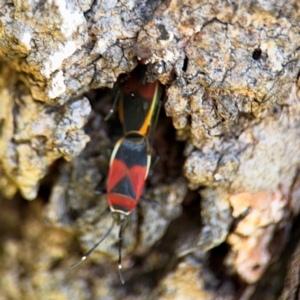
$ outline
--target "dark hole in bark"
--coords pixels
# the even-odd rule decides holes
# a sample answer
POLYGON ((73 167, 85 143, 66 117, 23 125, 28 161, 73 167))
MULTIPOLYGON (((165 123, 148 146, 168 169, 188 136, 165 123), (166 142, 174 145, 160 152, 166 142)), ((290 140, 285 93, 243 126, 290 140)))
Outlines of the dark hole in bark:
POLYGON ((48 171, 48 172, 45 177, 41 180, 37 198, 39 198, 46 203, 50 200, 49 199, 51 192, 53 186, 59 175, 59 170, 60 166, 64 163, 64 159, 60 158, 55 161, 49 166, 48 171))
POLYGON ((228 295, 233 292, 235 296, 234 295, 234 299, 239 299, 239 297, 243 292, 246 286, 245 282, 239 278, 239 276, 235 274, 229 274, 228 269, 224 262, 225 259, 230 250, 230 246, 225 242, 212 249, 209 254, 209 262, 208 260, 209 267, 215 275, 217 280, 219 280, 218 290, 220 290, 226 294, 227 286, 231 286, 232 288, 228 290, 228 295))
POLYGON ((184 60, 184 63, 182 69, 185 73, 186 72, 188 65, 188 60, 187 55, 184 60))
POLYGON ((280 105, 276 104, 274 104, 274 105, 271 109, 272 114, 277 117, 279 117, 281 112, 282 108, 280 105))
POLYGON ((255 60, 259 60, 261 58, 262 54, 262 50, 259 48, 258 48, 254 50, 252 56, 253 59, 255 60))

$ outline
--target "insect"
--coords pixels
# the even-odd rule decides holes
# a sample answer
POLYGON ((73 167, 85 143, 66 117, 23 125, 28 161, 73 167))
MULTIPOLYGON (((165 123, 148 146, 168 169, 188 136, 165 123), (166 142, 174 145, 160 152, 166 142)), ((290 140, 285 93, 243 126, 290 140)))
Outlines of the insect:
POLYGON ((123 227, 127 218, 139 202, 149 170, 151 162, 151 148, 147 136, 143 135, 138 132, 129 132, 116 143, 111 157, 107 185, 107 200, 111 211, 113 215, 113 222, 109 230, 102 239, 98 242, 76 263, 71 268, 76 266, 87 258, 105 238, 109 235, 113 228, 116 222, 119 226, 119 261, 118 265, 121 282, 124 283, 124 278, 122 273, 121 258, 121 248, 122 246, 121 239, 123 227))
POLYGON ((107 192, 107 198, 109 206, 112 212, 121 213, 128 216, 136 206, 140 198, 150 166, 151 160, 151 150, 148 138, 144 135, 137 132, 130 132, 118 141, 112 153, 108 177, 107 192))
MULTIPOLYGON (((104 120, 107 120, 113 113, 118 101, 119 101, 119 119, 122 124, 124 132, 137 131, 143 134, 147 134, 149 126, 152 126, 155 121, 153 117, 158 115, 159 105, 162 94, 162 88, 159 81, 151 82, 146 82, 146 74, 147 66, 141 62, 129 75, 124 83, 117 90, 113 106, 109 113, 104 120)), ((150 136, 154 134, 152 133, 147 135, 150 136)))
MULTIPOLYGON (((152 83, 145 83, 145 65, 139 65, 130 76, 123 88, 122 92, 118 91, 113 107, 119 101, 119 115, 123 128, 125 134, 116 144, 113 150, 110 161, 106 195, 109 207, 113 216, 113 223, 107 232, 78 262, 71 266, 71 268, 75 267, 87 258, 111 232, 116 223, 119 227, 119 258, 118 265, 120 280, 124 284, 124 277, 122 271, 121 257, 122 239, 122 231, 128 217, 140 200, 150 167, 151 163, 151 155, 152 141, 149 143, 149 137, 152 138, 158 117, 159 111, 159 101, 162 93, 160 84, 158 82, 152 83), (151 132, 148 131, 150 126, 152 127, 151 132)), ((115 111, 112 109, 106 119, 115 111)))

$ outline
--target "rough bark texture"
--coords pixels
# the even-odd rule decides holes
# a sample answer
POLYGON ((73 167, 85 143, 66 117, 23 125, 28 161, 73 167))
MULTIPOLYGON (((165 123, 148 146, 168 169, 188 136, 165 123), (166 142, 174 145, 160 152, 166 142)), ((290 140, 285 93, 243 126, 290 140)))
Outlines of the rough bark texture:
MULTIPOLYGON (((0 188, 2 193, 0 219, 1 232, 0 299, 250 299, 263 291, 265 299, 277 299, 284 281, 269 271, 271 264, 280 265, 282 251, 287 244, 294 219, 300 212, 300 84, 297 80, 300 64, 300 7, 298 1, 148 1, 144 0, 116 1, 27 0, 23 1, 0 1, 0 188), (117 231, 113 231, 111 235, 95 252, 85 264, 71 271, 67 269, 108 230, 112 216, 104 213, 107 207, 105 196, 98 193, 106 178, 111 147, 121 135, 114 119, 106 123, 103 118, 111 106, 111 94, 106 90, 94 90, 113 86, 120 74, 130 72, 137 64, 138 57, 148 63, 148 80, 159 80, 164 84, 167 97, 164 107, 176 130, 177 142, 171 137, 172 129, 164 116, 160 119, 155 139, 161 160, 149 181, 144 196, 156 202, 143 201, 123 233, 123 251, 126 286, 120 284, 117 271, 117 231), (18 190, 26 200, 38 199, 27 204, 17 194, 18 190), (42 199, 48 199, 47 203, 42 206, 42 199)), ((289 273, 281 299, 291 299, 297 292, 296 262, 289 273)), ((299 246, 292 259, 299 261, 299 246)))

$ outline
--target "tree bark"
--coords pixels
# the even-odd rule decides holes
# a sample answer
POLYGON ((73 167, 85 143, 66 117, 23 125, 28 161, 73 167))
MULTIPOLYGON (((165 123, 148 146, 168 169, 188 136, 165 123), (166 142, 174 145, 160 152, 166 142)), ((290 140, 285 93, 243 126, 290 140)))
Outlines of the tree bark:
MULTIPOLYGON (((300 85, 299 81, 300 7, 298 1, 197 1, 190 0, 148 1, 144 0, 120 1, 0 0, 0 185, 3 207, 0 218, 3 263, 0 268, 0 298, 9 299, 133 299, 237 299, 250 299, 263 291, 265 299, 278 299, 284 281, 268 271, 271 265, 285 261, 283 249, 287 245, 294 220, 299 213, 300 177, 300 85), (111 106, 113 97, 107 88, 112 88, 119 75, 132 71, 141 58, 148 66, 147 80, 159 80, 165 87, 166 101, 164 105, 166 115, 172 119, 172 127, 165 116, 160 118, 155 141, 161 160, 151 177, 144 194, 156 203, 141 201, 140 206, 132 215, 131 225, 124 229, 123 250, 126 284, 123 288, 119 282, 116 264, 119 250, 114 246, 118 239, 117 227, 111 235, 90 257, 88 262, 68 273, 67 268, 106 233, 111 223, 111 215, 103 213, 107 207, 105 195, 96 194, 107 175, 111 147, 121 135, 114 119, 104 123, 103 119, 111 106), (36 201, 24 204, 17 192, 25 199, 36 201), (171 136, 175 127, 177 143, 171 136), (278 282, 272 285, 263 285, 267 281, 278 282), (74 238, 80 235, 80 247, 74 238), (42 214, 48 227, 42 221, 42 214)), ((289 296, 285 289, 281 297, 289 296)))

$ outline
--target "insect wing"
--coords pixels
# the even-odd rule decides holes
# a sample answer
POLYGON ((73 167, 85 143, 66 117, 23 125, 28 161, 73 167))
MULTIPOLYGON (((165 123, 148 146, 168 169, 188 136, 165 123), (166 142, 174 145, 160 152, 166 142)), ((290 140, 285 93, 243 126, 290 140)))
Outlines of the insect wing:
POLYGON ((124 86, 123 92, 120 97, 119 112, 119 117, 122 124, 125 132, 134 131, 138 131, 142 134, 146 134, 149 126, 150 126, 153 116, 155 113, 158 101, 161 95, 161 87, 158 81, 152 82, 145 82, 146 65, 139 65, 130 75, 130 77, 124 86))
POLYGON ((108 203, 112 211, 117 211, 128 215, 135 207, 139 201, 149 169, 151 157, 149 153, 149 143, 147 137, 136 133, 131 133, 120 139, 116 145, 112 155, 108 179, 107 192, 108 203))

